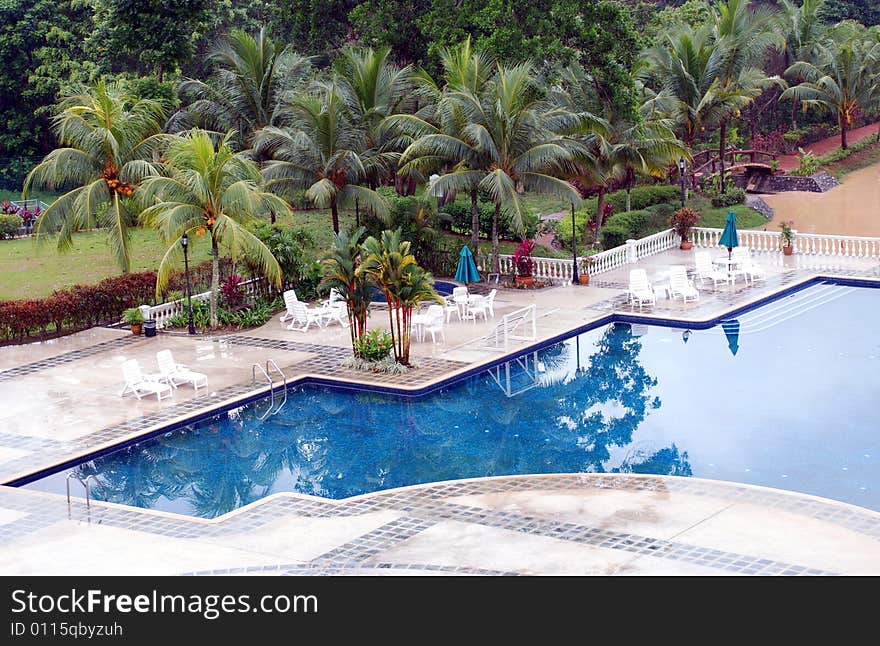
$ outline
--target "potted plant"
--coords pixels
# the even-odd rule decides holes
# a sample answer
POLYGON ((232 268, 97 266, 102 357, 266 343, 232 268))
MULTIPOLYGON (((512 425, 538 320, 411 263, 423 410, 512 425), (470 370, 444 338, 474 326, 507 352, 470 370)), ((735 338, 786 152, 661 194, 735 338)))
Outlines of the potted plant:
POLYGON ((590 280, 590 269, 594 262, 594 259, 590 256, 586 256, 579 259, 579 283, 582 285, 588 285, 590 280))
POLYGON ((781 230, 780 237, 782 245, 782 250, 784 255, 789 256, 793 254, 793 246, 794 232, 792 228, 793 221, 783 221, 779 223, 781 230))
POLYGON ((681 238, 680 249, 685 250, 690 250, 693 245, 689 238, 691 230, 699 221, 700 217, 699 212, 688 207, 683 207, 672 213, 669 219, 669 224, 681 238))
POLYGON ((513 259, 516 274, 515 283, 530 286, 534 285, 533 268, 533 261, 531 255, 535 247, 534 240, 524 239, 514 252, 513 259))
POLYGON ((142 312, 138 307, 134 307, 125 310, 123 314, 123 322, 130 325, 131 327, 132 334, 136 335, 140 335, 142 331, 142 326, 144 322, 144 317, 142 312))

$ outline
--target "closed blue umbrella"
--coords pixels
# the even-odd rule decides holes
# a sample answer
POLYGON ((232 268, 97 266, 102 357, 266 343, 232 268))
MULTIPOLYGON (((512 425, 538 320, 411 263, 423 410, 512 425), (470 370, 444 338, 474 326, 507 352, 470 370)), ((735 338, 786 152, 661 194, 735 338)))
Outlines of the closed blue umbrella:
POLYGON ((728 247, 729 257, 730 257, 733 248, 738 246, 738 238, 736 226, 736 215, 732 209, 727 216, 724 230, 718 244, 728 247))
POLYGON ((460 258, 454 280, 461 283, 467 284, 480 281, 480 277, 471 252, 468 246, 463 246, 460 253, 460 258))
POLYGON ((734 319, 733 320, 723 321, 721 325, 728 340, 728 344, 731 351, 734 356, 736 355, 739 347, 738 344, 738 340, 740 328, 740 324, 738 320, 734 319))

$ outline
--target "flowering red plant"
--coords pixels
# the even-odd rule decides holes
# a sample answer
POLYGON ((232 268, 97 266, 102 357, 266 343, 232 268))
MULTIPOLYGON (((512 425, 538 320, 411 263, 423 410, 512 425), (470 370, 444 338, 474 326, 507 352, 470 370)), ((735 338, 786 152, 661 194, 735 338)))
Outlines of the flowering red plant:
POLYGON ((532 276, 533 262, 531 255, 536 245, 534 241, 529 239, 524 239, 514 252, 513 259, 517 275, 521 277, 528 277, 532 276))
POLYGON ((245 297, 244 289, 242 287, 242 278, 235 274, 230 274, 226 279, 221 287, 221 291, 227 305, 230 309, 235 310, 239 308, 243 305, 245 297))

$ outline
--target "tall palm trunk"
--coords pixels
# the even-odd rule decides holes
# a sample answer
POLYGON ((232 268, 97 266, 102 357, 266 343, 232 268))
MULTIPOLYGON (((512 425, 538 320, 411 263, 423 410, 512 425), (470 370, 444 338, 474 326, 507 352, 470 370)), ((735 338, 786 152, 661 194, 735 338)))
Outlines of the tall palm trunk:
POLYGON ((725 163, 724 158, 726 150, 726 135, 727 121, 723 119, 720 124, 719 149, 720 171, 719 175, 720 181, 720 193, 724 194, 726 192, 725 181, 725 163))
POLYGON ((596 228, 594 244, 601 240, 601 229, 603 224, 606 190, 607 190, 605 186, 601 186, 598 193, 597 200, 596 228))
POLYGON ((333 229, 335 234, 339 234, 339 220, 337 204, 335 196, 331 196, 330 203, 331 208, 333 229))
POLYGON ((472 231, 472 250, 475 256, 478 252, 480 226, 478 204, 478 189, 476 185, 471 188, 472 231))
POLYGON ((495 204, 495 209, 493 217, 492 230, 492 245, 493 267, 493 272, 500 273, 499 243, 498 232, 498 227, 500 216, 501 207, 500 202, 495 204))
POLYGON ((846 119, 842 111, 839 115, 839 123, 841 134, 841 148, 846 151, 848 147, 847 136, 847 128, 848 128, 846 119))
POLYGON ((217 239, 213 231, 211 232, 212 240, 212 273, 210 303, 210 309, 211 327, 214 328, 218 326, 218 319, 217 310, 218 302, 220 270, 219 261, 219 248, 217 239))

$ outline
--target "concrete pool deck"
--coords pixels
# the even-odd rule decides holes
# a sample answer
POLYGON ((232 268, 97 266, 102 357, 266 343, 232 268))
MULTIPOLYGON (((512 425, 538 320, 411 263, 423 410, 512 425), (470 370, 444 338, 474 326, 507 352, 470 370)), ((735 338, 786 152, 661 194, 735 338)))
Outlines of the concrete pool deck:
MULTIPOLYGON (((116 330, 97 329, 41 344, 0 348, 0 478, 3 482, 140 435, 244 397, 267 386, 251 383, 251 366, 273 358, 291 379, 312 376, 417 389, 499 359, 500 353, 481 342, 494 323, 450 322, 444 343, 413 343, 413 353, 421 367, 402 378, 366 375, 338 368, 338 361, 347 354, 348 332, 336 326, 302 333, 285 330, 276 317, 260 329, 222 336, 160 335, 152 340, 116 330), (173 400, 120 398, 122 360, 136 357, 148 372, 154 370, 156 350, 171 348, 177 360, 210 375, 210 388, 197 394, 185 386, 175 391, 173 400)), ((103 514, 101 526, 76 511, 83 505, 75 503, 69 520, 63 497, 1 487, 0 492, 0 538, 0 571, 7 573, 62 573, 67 566, 46 559, 42 547, 83 553, 79 565, 91 562, 85 551, 124 553, 141 540, 155 544, 157 528, 175 526, 168 548, 180 557, 164 561, 162 573, 278 566, 289 553, 290 564, 306 572, 323 568, 362 571, 363 562, 352 568, 345 559, 305 559, 289 551, 257 550, 265 562, 245 558, 229 545, 203 550, 180 550, 172 543, 193 540, 182 527, 205 526, 204 521, 97 503, 88 515, 103 514), (118 515, 128 520, 117 528, 106 519, 118 515)), ((720 531, 702 547, 811 570, 844 573, 877 573, 880 548, 877 531, 880 515, 830 501, 818 501, 862 518, 852 526, 839 527, 830 511, 815 532, 805 532, 801 516, 774 519, 780 534, 798 535, 798 543, 787 546, 761 529, 779 510, 766 507, 754 488, 713 482, 720 488, 735 487, 740 503, 723 513, 749 529, 737 545, 727 545, 720 531), (811 542, 860 540, 858 551, 847 549, 851 563, 810 557, 826 553, 811 542), (768 540, 782 552, 766 552, 768 540), (836 536, 835 530, 858 535, 836 536)), ((525 573, 556 573, 564 557, 555 566, 542 555, 548 541, 559 540, 554 534, 527 541, 515 530, 516 540, 503 541, 508 560, 481 559, 470 553, 455 566, 456 544, 471 544, 476 551, 498 527, 442 516, 428 504, 414 528, 434 520, 407 539, 407 563, 417 556, 442 572, 454 567, 525 573)), ((773 254, 759 256, 769 278, 753 286, 737 285, 701 289, 701 299, 693 305, 659 298, 657 306, 640 314, 704 322, 818 275, 880 278, 876 261, 854 259, 833 260, 773 254)), ((496 318, 532 303, 537 307, 537 341, 550 339, 615 313, 640 313, 625 302, 629 267, 593 277, 590 287, 563 286, 537 291, 501 290, 496 301, 496 318)), ((284 525, 286 540, 295 543, 302 529, 319 547, 335 549, 349 540, 368 535, 389 523, 415 523, 380 515, 368 521, 364 514, 341 514, 335 523, 316 523, 272 499, 207 523, 213 527, 235 527, 241 514, 254 514, 262 520, 258 527, 241 533, 242 545, 272 539, 264 526, 284 525)), ((541 522, 558 523, 567 515, 553 506, 556 488, 539 477, 527 501, 502 498, 481 501, 496 512, 524 505, 541 513, 541 522)), ((612 554, 602 550, 566 572, 624 573, 615 547, 612 554)), ((613 510, 617 504, 602 487, 580 484, 574 497, 581 508, 613 510)), ((640 261, 655 281, 670 264, 692 264, 692 253, 673 250, 640 261)), ((627 533, 626 512, 619 518, 609 511, 605 516, 588 516, 578 527, 627 533)), ((632 573, 692 573, 679 562, 650 556, 632 573)), ((675 505, 690 506, 687 496, 673 504, 651 494, 651 500, 637 503, 654 514, 676 516, 675 505)), ((136 571, 140 566, 124 556, 114 568, 96 556, 90 573, 136 571)), ((694 529, 722 510, 711 506, 704 517, 692 516, 694 529)), ((645 478, 663 484, 664 491, 680 491, 667 483, 678 478, 645 478)), ((341 509, 340 504, 310 499, 308 503, 341 509)), ((668 536, 648 534, 638 540, 668 540, 668 536)), ((804 500, 796 494, 773 492, 787 500, 804 500)), ((371 327, 382 321, 383 311, 372 314, 371 327)), ((706 573, 733 571, 711 566, 706 573)))

